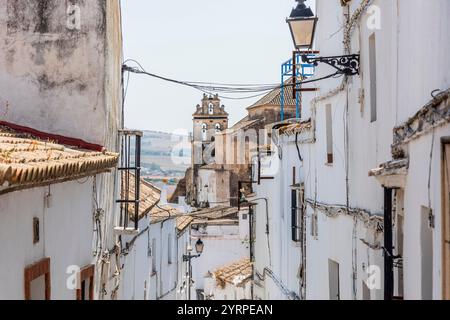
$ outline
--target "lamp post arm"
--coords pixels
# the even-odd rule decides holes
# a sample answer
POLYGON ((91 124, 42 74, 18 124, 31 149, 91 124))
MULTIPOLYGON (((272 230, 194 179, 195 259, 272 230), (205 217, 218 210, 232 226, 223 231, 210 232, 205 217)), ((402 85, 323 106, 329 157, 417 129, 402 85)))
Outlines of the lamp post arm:
POLYGON ((360 54, 344 55, 340 56, 318 57, 311 57, 307 55, 303 54, 302 57, 302 61, 306 63, 314 64, 316 66, 320 63, 324 63, 329 65, 346 75, 350 76, 359 74, 360 60, 360 54))
POLYGON ((198 258, 202 255, 200 254, 194 255, 188 254, 190 255, 183 255, 183 261, 186 262, 192 260, 194 258, 198 258))

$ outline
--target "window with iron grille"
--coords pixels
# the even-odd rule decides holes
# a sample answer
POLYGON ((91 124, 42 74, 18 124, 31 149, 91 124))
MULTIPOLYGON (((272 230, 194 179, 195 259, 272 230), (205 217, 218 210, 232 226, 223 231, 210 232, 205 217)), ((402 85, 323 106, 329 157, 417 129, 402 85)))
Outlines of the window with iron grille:
POLYGON ((293 189, 291 192, 291 217, 292 237, 292 241, 297 242, 301 242, 302 240, 303 232, 302 234, 303 228, 304 204, 304 189, 303 185, 298 189, 293 189))
POLYGON ((131 228, 131 225, 134 224, 134 229, 138 231, 139 218, 140 196, 141 166, 141 142, 143 134, 141 131, 124 130, 120 130, 121 147, 120 158, 120 165, 118 169, 120 173, 121 184, 120 199, 116 202, 120 204, 120 220, 119 227, 125 230, 131 228))

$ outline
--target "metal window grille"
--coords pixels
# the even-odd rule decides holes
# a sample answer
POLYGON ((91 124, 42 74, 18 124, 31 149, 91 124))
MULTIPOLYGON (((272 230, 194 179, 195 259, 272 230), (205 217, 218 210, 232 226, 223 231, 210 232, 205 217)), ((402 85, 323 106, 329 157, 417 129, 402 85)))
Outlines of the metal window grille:
POLYGON ((138 231, 139 216, 140 194, 141 161, 141 142, 143 134, 141 131, 121 130, 119 132, 121 143, 121 149, 120 166, 118 169, 120 172, 121 182, 120 199, 116 201, 120 204, 120 227, 127 229, 130 225, 130 213, 133 217, 134 223, 134 229, 138 231))

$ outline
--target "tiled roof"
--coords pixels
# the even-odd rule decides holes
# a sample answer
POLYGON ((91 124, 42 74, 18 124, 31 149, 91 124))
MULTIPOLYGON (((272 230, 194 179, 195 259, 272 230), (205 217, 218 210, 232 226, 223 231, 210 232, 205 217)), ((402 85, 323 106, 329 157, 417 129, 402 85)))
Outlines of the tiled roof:
POLYGON ((204 209, 190 213, 192 215, 199 219, 214 220, 222 219, 237 216, 238 212, 238 208, 226 206, 216 206, 218 207, 204 209))
POLYGON ((181 215, 183 216, 179 216, 176 221, 176 226, 179 233, 184 231, 191 223, 194 219, 192 216, 188 215, 181 215))
POLYGON ((247 117, 246 117, 242 119, 229 129, 223 131, 222 134, 230 134, 236 132, 240 130, 244 130, 250 128, 261 121, 261 119, 258 119, 250 120, 247 115, 247 117))
POLYGON ((6 128, 0 127, 0 193, 10 192, 19 189, 27 188, 78 179, 84 177, 94 175, 107 170, 116 166, 118 159, 118 154, 105 152, 96 152, 81 150, 77 150, 58 144, 47 141, 42 141, 28 135, 10 132, 6 128))
POLYGON ((213 272, 213 274, 218 284, 221 288, 225 288, 226 284, 229 283, 235 285, 239 285, 244 283, 250 280, 252 276, 252 264, 249 258, 246 258, 227 266, 221 268, 213 272))
POLYGON ((309 130, 312 128, 312 124, 311 119, 310 120, 302 122, 294 123, 280 128, 279 130, 280 134, 287 135, 295 135, 295 134, 304 132, 309 130))
POLYGON ((150 214, 151 220, 151 224, 155 224, 163 221, 169 219, 173 219, 177 218, 183 214, 178 210, 169 205, 156 205, 151 209, 150 214))
MULTIPOLYGON (((139 215, 139 219, 143 218, 144 216, 148 214, 153 207, 159 202, 160 198, 161 192, 158 188, 147 182, 143 179, 141 179, 140 186, 140 196, 139 215)), ((134 201, 135 197, 135 175, 131 173, 129 175, 129 199, 134 201)), ((132 219, 135 213, 134 204, 130 204, 128 208, 129 214, 132 219)), ((125 174, 126 173, 122 173, 123 176, 126 180, 125 174)))
MULTIPOLYGON (((281 106, 281 88, 277 88, 266 95, 254 104, 246 109, 249 109, 264 106, 281 106)), ((296 106, 296 101, 293 95, 293 85, 288 86, 284 87, 284 106, 296 106)), ((292 83, 292 80, 289 80, 285 83, 292 83)))
POLYGON ((234 226, 239 225, 239 220, 237 219, 216 219, 212 220, 201 218, 197 218, 193 220, 191 224, 193 225, 197 225, 218 226, 234 226))

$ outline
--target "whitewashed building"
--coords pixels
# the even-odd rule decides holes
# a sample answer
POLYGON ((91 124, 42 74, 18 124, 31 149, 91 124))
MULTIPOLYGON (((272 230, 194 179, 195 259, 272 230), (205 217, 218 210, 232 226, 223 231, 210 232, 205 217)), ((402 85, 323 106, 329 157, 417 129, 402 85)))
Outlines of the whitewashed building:
MULTIPOLYGON (((139 233, 135 235, 122 236, 122 262, 125 267, 121 274, 121 282, 120 299, 125 300, 186 300, 186 290, 183 290, 183 282, 186 275, 186 267, 183 261, 183 255, 187 253, 187 247, 190 242, 189 235, 190 222, 194 219, 178 209, 179 205, 167 204, 165 193, 148 182, 141 180, 140 190, 139 223, 139 233)), ((130 205, 129 212, 131 218, 134 213, 134 207, 130 205)), ((130 197, 134 197, 134 189, 130 189, 130 197)), ((130 186, 134 180, 134 176, 130 175, 130 186)))
MULTIPOLYGON (((269 154, 262 155, 261 176, 269 178, 254 186, 258 198, 268 198, 268 214, 263 201, 256 209, 256 217, 267 217, 256 221, 255 295, 260 299, 298 297, 304 299, 448 299, 449 250, 448 243, 448 216, 446 146, 450 128, 448 124, 449 102, 448 98, 450 63, 442 54, 450 44, 448 14, 450 10, 448 1, 331 1, 317 0, 316 15, 319 19, 315 35, 315 48, 323 57, 360 53, 360 75, 323 80, 307 86, 319 88, 316 92, 303 94, 301 119, 285 122, 271 127, 273 144, 269 154), (430 51, 431 46, 440 50, 430 51)), ((314 80, 332 74, 337 70, 324 64, 318 64, 314 80)))
POLYGON ((39 300, 43 299, 74 300, 94 299, 94 281, 95 270, 93 250, 94 223, 93 216, 98 199, 96 189, 102 176, 117 165, 118 154, 84 150, 35 138, 28 133, 14 131, 6 127, 0 127, 0 240, 5 246, 0 252, 0 300, 39 300))
POLYGON ((205 283, 205 296, 207 300, 252 300, 252 283, 253 269, 249 257, 225 266, 211 272, 206 276, 205 283))
MULTIPOLYGON (((151 291, 150 284, 151 254, 149 247, 151 236, 151 212, 157 206, 160 201, 161 191, 151 184, 146 182, 142 179, 140 187, 139 222, 138 227, 140 232, 136 235, 124 235, 122 238, 122 253, 123 257, 122 262, 125 267, 121 275, 120 300, 148 300, 151 291)), ((134 213, 134 206, 129 206, 129 214, 132 219, 134 213)), ((135 177, 133 174, 128 177, 132 187, 135 177)), ((130 188, 129 192, 132 199, 135 195, 134 188, 130 188)))
MULTIPOLYGON (((122 68, 122 40, 120 6, 120 0, 104 1, 44 1, 21 0, 2 2, 0 6, 0 23, 5 27, 0 30, 0 88, 0 124, 19 133, 26 133, 43 141, 50 140, 73 149, 100 152, 108 151, 115 152, 119 150, 119 129, 121 125, 122 92, 121 88, 122 68)), ((76 182, 67 184, 70 179, 59 181, 59 172, 47 172, 51 177, 47 184, 63 183, 54 187, 55 193, 62 187, 55 208, 74 207, 63 211, 67 213, 78 208, 73 214, 80 216, 81 222, 70 219, 49 225, 41 220, 40 225, 46 225, 45 236, 60 250, 72 250, 80 256, 74 261, 66 261, 82 267, 88 263, 94 265, 94 270, 81 270, 82 278, 86 276, 94 285, 94 294, 88 298, 103 299, 120 299, 121 252, 114 229, 118 224, 117 206, 115 202, 119 197, 119 176, 114 170, 102 175, 90 174, 83 189, 76 182), (79 246, 77 237, 69 235, 78 230, 83 237, 79 246), (65 233, 69 221, 78 224, 65 233), (92 246, 86 253, 88 241, 92 246)), ((48 267, 58 276, 58 283, 66 283, 63 275, 69 266, 53 260, 48 267)), ((28 256, 22 263, 32 264, 40 261, 46 253, 33 254, 25 248, 17 248, 18 255, 28 256)), ((61 299, 69 298, 72 294, 54 290, 50 298, 61 299)), ((20 192, 6 195, 19 203, 28 204, 20 192)), ((42 205, 41 193, 43 189, 35 194, 36 208, 42 205)), ((80 157, 80 172, 88 171, 80 157)), ((32 174, 40 176, 41 167, 32 174)), ((49 155, 47 161, 53 160, 53 155, 49 155)), ((3 271, 0 277, 9 277, 3 271)), ((43 146, 47 151, 53 147, 43 146)), ((2 209, 0 217, 6 214, 2 209)), ((32 222, 24 222, 24 227, 32 222)), ((21 217, 16 215, 17 223, 21 217)), ((15 292, 14 297, 20 298, 15 292)), ((6 206, 8 202, 1 201, 6 206)))
POLYGON ((192 277, 193 283, 191 287, 191 300, 204 300, 208 294, 205 290, 205 279, 208 278, 210 273, 222 267, 250 257, 249 217, 248 210, 243 210, 239 212, 237 208, 218 206, 218 207, 192 212, 191 215, 194 219, 191 223, 190 239, 193 247, 199 239, 204 243, 204 250, 200 257, 192 259, 192 277))
MULTIPOLYGON (((190 233, 191 223, 194 218, 187 214, 183 214, 177 218, 176 222, 177 246, 177 283, 176 300, 188 300, 189 296, 189 281, 190 277, 189 272, 188 265, 182 257, 189 254, 188 249, 190 245, 192 248, 191 241, 190 233)), ((191 298, 193 295, 193 289, 191 285, 191 298)))

